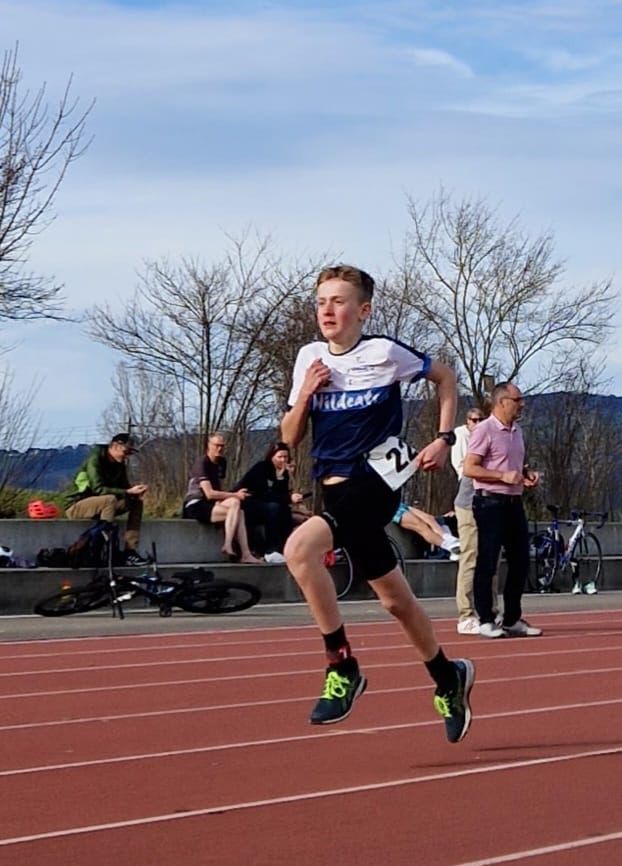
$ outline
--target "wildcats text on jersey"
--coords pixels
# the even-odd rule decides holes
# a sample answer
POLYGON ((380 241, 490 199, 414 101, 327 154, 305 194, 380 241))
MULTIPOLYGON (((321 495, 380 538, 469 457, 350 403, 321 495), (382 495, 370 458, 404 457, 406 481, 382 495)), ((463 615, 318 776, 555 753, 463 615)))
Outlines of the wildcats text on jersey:
POLYGON ((378 388, 376 389, 368 389, 361 391, 344 391, 322 392, 317 393, 312 397, 311 407, 312 411, 328 412, 339 411, 346 409, 366 408, 382 401, 382 399, 386 399, 388 388, 378 388))
POLYGON ((428 356, 386 336, 363 336, 358 343, 345 353, 333 354, 327 342, 315 341, 304 346, 298 351, 288 403, 291 409, 299 398, 309 366, 315 361, 321 360, 330 370, 330 382, 313 393, 307 404, 313 431, 312 455, 314 460, 313 477, 321 478, 331 475, 350 477, 372 471, 364 456, 390 436, 400 436, 403 422, 400 383, 412 383, 426 376, 432 361, 428 356))

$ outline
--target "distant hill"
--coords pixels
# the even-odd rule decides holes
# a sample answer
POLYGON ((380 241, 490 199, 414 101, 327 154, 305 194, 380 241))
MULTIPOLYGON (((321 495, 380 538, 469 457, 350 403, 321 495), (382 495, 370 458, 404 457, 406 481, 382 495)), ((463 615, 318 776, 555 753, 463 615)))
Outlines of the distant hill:
MULTIPOLYGON (((59 448, 30 449, 26 452, 0 452, 0 465, 5 466, 4 477, 10 477, 10 484, 15 487, 34 488, 51 492, 62 490, 71 480, 93 446, 92 444, 81 444, 74 446, 67 446, 59 448)), ((616 418, 622 426, 622 397, 611 395, 593 395, 590 399, 592 406, 607 416, 616 418)), ((529 408, 544 419, 554 404, 558 412, 560 393, 536 395, 527 399, 529 408)), ((253 453, 257 452, 256 460, 273 434, 268 431, 255 431, 256 441, 252 449, 253 453)), ((463 416, 470 402, 461 397, 457 423, 463 423, 463 416)), ((418 412, 420 400, 413 400, 410 406, 405 405, 405 412, 418 412)))
POLYGON ((3 468, 3 475, 10 479, 10 485, 19 488, 32 488, 52 492, 61 490, 67 486, 93 446, 86 444, 80 444, 76 446, 67 446, 60 448, 29 449, 24 452, 0 452, 0 462, 3 468))

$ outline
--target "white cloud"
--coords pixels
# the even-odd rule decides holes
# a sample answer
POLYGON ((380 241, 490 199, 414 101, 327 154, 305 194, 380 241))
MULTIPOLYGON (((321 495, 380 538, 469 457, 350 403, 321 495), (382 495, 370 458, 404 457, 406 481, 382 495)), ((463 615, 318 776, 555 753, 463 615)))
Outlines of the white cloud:
POLYGON ((618 113, 622 105, 622 87, 614 88, 587 81, 586 83, 536 84, 509 86, 457 102, 452 103, 455 110, 494 115, 502 117, 549 118, 554 115, 558 117, 571 117, 577 114, 586 115, 586 121, 591 113, 618 113))
POLYGON ((444 51, 436 51, 430 48, 412 48, 410 54, 417 66, 424 66, 437 67, 443 69, 448 69, 452 72, 456 72, 469 78, 473 78, 473 70, 466 64, 444 51))
POLYGON ((467 64, 461 61, 444 51, 429 49, 420 49, 412 48, 409 53, 417 66, 428 67, 434 67, 447 69, 460 75, 469 77, 473 77, 473 72, 467 64))
MULTIPOLYGON (((83 308, 105 297, 119 303, 133 292, 144 259, 190 255, 219 258, 224 250, 223 230, 236 235, 251 222, 261 232, 272 232, 285 255, 331 251, 376 270, 389 267, 392 247, 399 247, 406 227, 405 192, 425 200, 443 184, 457 195, 483 195, 510 215, 521 214, 528 231, 551 229, 575 283, 622 273, 618 236, 622 213, 622 171, 619 158, 620 54, 611 37, 622 18, 618 4, 569 2, 563 4, 478 2, 467 9, 459 0, 336 4, 261 3, 124 5, 86 0, 14 0, 2 3, 2 30, 7 46, 20 40, 20 64, 31 89, 47 79, 52 97, 60 93, 69 74, 74 73, 74 91, 84 102, 98 98, 88 126, 96 138, 85 156, 71 168, 57 199, 58 220, 33 242, 33 266, 66 282, 70 305, 83 308), (597 23, 607 14, 610 27, 597 23)), ((46 411, 79 420, 86 411, 90 365, 99 384, 113 367, 113 355, 80 339, 61 338, 52 325, 23 328, 28 342, 35 340, 45 369, 56 373, 63 386, 39 398, 46 411)), ((37 366, 27 345, 14 354, 23 375, 37 366)), ((105 385, 92 399, 104 405, 110 399, 105 385)))
POLYGON ((568 71, 572 72, 589 70, 598 67, 602 61, 600 57, 593 55, 587 55, 576 53, 572 53, 565 51, 554 51, 545 58, 546 65, 554 71, 568 71))

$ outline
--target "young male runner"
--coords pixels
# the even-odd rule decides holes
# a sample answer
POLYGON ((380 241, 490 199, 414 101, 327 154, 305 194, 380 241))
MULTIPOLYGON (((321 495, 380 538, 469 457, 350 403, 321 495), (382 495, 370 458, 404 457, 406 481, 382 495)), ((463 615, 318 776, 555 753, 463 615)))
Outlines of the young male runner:
POLYGON ((355 699, 364 692, 367 682, 352 654, 338 605, 334 584, 322 561, 325 554, 336 546, 348 549, 357 575, 367 580, 385 609, 398 619, 403 631, 420 654, 436 686, 434 706, 444 719, 448 741, 457 742, 466 735, 472 717, 468 699, 474 680, 474 665, 469 659, 448 660, 436 640, 432 624, 414 596, 397 563, 384 529, 395 513, 400 501, 399 489, 415 469, 432 470, 443 466, 454 437, 452 432, 457 400, 455 377, 452 369, 386 336, 362 336, 363 325, 370 315, 374 281, 367 273, 357 268, 343 265, 324 269, 316 280, 318 325, 326 342, 317 341, 300 348, 295 365, 288 409, 282 421, 282 439, 293 446, 303 438, 309 417, 312 421, 314 476, 322 482, 325 512, 306 521, 289 536, 284 552, 288 566, 305 597, 324 639, 328 661, 324 689, 310 716, 311 724, 330 724, 348 717, 355 699), (401 381, 409 382, 423 377, 435 383, 440 406, 439 436, 417 454, 399 438, 402 425, 401 381))

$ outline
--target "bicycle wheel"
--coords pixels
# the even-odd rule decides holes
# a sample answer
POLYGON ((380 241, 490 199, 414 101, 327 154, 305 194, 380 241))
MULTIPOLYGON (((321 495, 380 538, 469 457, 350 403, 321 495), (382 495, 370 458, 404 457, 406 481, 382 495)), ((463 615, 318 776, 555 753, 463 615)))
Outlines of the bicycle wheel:
POLYGON ((583 591, 592 594, 598 589, 602 577, 603 561, 601 546, 597 537, 592 533, 588 532, 579 540, 576 551, 577 570, 574 579, 580 581, 583 591))
POLYGON ((404 575, 406 575, 406 566, 405 561, 402 550, 396 540, 392 536, 388 535, 388 538, 392 548, 397 560, 397 563, 401 570, 404 575))
POLYGON ((107 589, 100 585, 69 588, 37 602, 34 607, 34 613, 48 617, 55 617, 81 613, 101 608, 109 604, 109 595, 107 589))
POLYGON ((344 548, 338 548, 328 552, 324 558, 324 564, 328 570, 334 582, 338 599, 342 598, 348 593, 352 586, 354 576, 352 562, 348 551, 344 548))
POLYGON ((535 546, 536 552, 534 572, 529 571, 528 579, 531 591, 541 593, 559 591, 555 584, 559 566, 559 557, 563 550, 563 546, 550 536, 543 535, 535 538, 535 546))
POLYGON ((223 614, 237 612, 250 608, 260 600, 261 594, 258 588, 250 584, 220 580, 215 580, 186 589, 182 588, 173 603, 186 611, 201 614, 223 614))

